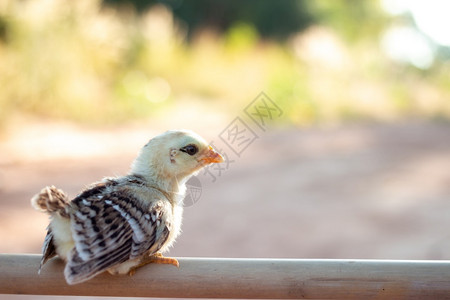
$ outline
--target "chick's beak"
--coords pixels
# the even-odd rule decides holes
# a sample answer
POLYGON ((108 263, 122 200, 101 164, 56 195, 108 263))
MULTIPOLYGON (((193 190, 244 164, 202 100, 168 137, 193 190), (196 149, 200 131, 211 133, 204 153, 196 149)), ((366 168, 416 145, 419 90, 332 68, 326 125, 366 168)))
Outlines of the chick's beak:
POLYGON ((207 150, 205 152, 199 160, 206 164, 215 163, 220 163, 224 162, 224 161, 223 157, 210 146, 209 146, 207 150))

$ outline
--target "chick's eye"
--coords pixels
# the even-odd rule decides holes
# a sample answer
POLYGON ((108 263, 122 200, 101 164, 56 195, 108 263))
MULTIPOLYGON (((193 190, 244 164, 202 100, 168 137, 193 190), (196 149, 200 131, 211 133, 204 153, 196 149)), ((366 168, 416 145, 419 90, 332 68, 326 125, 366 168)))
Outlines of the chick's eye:
POLYGON ((198 151, 198 150, 197 146, 193 145, 188 145, 180 149, 180 151, 184 152, 192 156, 193 155, 195 155, 198 151))

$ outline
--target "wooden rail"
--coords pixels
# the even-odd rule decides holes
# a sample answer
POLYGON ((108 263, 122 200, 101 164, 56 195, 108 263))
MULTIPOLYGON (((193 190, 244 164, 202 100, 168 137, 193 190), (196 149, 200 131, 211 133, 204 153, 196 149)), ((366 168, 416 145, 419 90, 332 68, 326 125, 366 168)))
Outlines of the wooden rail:
POLYGON ((40 275, 37 274, 40 255, 18 255, 0 254, 0 294, 67 295, 90 296, 153 297, 202 298, 279 298, 333 299, 450 299, 450 261, 399 261, 375 260, 264 259, 179 258, 180 268, 168 265, 149 265, 138 270, 134 276, 114 276, 104 273, 84 283, 71 286, 67 285, 63 277, 63 262, 58 259, 51 260, 43 269, 40 275))

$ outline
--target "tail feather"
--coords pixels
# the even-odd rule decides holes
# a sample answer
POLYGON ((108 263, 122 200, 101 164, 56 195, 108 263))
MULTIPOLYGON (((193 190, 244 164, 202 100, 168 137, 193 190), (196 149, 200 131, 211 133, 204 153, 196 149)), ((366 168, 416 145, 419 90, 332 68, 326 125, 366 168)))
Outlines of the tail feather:
POLYGON ((50 259, 57 255, 55 246, 53 242, 53 233, 49 225, 48 230, 47 235, 46 235, 42 249, 42 253, 43 253, 40 264, 38 272, 39 275, 40 273, 43 265, 50 259))
POLYGON ((67 213, 66 209, 70 202, 67 194, 61 190, 56 188, 55 186, 48 186, 43 189, 31 199, 31 203, 34 208, 39 211, 45 212, 51 214, 56 213, 63 217, 69 217, 68 213, 67 213))

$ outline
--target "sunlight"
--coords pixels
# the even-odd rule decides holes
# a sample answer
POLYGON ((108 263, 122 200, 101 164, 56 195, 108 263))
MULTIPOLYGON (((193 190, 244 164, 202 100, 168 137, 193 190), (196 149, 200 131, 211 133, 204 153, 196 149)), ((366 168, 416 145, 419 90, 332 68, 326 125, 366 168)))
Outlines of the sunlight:
POLYGON ((430 45, 424 36, 414 29, 410 27, 395 27, 388 30, 383 37, 381 43, 383 49, 389 57, 397 61, 409 63, 419 68, 424 69, 428 68, 432 65, 434 53, 433 52, 430 45))
POLYGON ((447 14, 450 10, 450 2, 446 1, 432 0, 427 1, 410 1, 410 10, 419 29, 426 34, 437 43, 444 46, 450 46, 450 36, 448 33, 448 28, 450 28, 450 19, 447 14))
POLYGON ((418 28, 435 42, 443 46, 450 46, 450 36, 448 33, 448 28, 450 28, 450 18, 448 18, 448 13, 450 10, 450 2, 446 1, 432 0, 427 1, 413 0, 408 1, 402 0, 383 0, 382 3, 383 8, 389 13, 393 15, 400 15, 409 12, 411 13, 418 28))
POLYGON ((434 59, 433 42, 442 46, 450 46, 450 36, 447 31, 450 26, 450 18, 446 15, 450 9, 450 2, 434 0, 426 1, 410 0, 412 1, 398 0, 383 0, 382 5, 385 10, 392 15, 400 15, 410 13, 413 18, 417 28, 409 27, 395 27, 388 30, 382 39, 382 47, 388 56, 397 61, 409 63, 419 68, 425 69, 431 66, 434 59), (427 36, 430 40, 426 39, 427 36))

